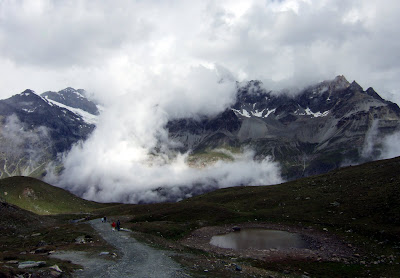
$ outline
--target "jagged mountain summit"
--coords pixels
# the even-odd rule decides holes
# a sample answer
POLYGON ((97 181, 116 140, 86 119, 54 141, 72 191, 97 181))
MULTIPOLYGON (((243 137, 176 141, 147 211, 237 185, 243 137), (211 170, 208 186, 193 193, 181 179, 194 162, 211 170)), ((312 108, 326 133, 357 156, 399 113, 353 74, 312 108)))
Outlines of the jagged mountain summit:
POLYGON ((281 164, 285 178, 292 179, 309 175, 323 173, 339 167, 345 163, 357 163, 378 158, 379 154, 379 142, 375 142, 375 146, 369 153, 363 152, 367 139, 368 132, 374 129, 381 137, 400 130, 400 109, 396 104, 383 100, 371 87, 364 91, 362 87, 355 82, 349 83, 344 76, 338 76, 334 80, 322 82, 307 88, 295 95, 267 91, 259 81, 251 81, 244 84, 239 84, 236 103, 222 113, 212 118, 191 119, 182 119, 170 121, 167 126, 170 138, 180 143, 179 151, 186 151, 193 150, 192 161, 199 157, 204 158, 203 153, 215 154, 220 148, 237 149, 250 148, 255 151, 256 159, 262 159, 268 156, 281 164))
POLYGON ((80 140, 85 140, 95 127, 96 119, 99 112, 95 104, 87 99, 78 91, 68 88, 57 93, 53 92, 47 92, 40 96, 30 89, 4 100, 0 100, 0 167, 1 177, 20 175, 28 175, 40 177, 44 172, 49 162, 56 160, 57 155, 70 149, 72 145, 80 140))
POLYGON ((45 92, 40 95, 53 103, 55 102, 59 106, 61 104, 70 108, 80 109, 84 111, 93 115, 99 115, 99 110, 97 104, 87 98, 87 94, 85 90, 81 89, 76 90, 70 87, 62 90, 58 92, 54 92, 50 91, 45 92))
MULTIPOLYGON (((355 82, 349 83, 344 76, 339 76, 334 79, 311 86, 296 94, 267 91, 259 81, 238 83, 236 103, 216 116, 180 119, 169 121, 166 127, 176 151, 183 152, 191 151, 188 163, 197 168, 220 159, 234 159, 228 152, 241 152, 249 147, 255 152, 255 159, 263 159, 268 156, 280 163, 284 178, 291 179, 326 172, 348 163, 358 163, 379 158, 380 140, 372 140, 370 134, 375 134, 379 138, 400 131, 400 110, 397 104, 384 100, 371 88, 365 90, 355 82)), ((39 177, 45 174, 45 169, 48 164, 57 160, 57 155, 69 150, 75 142, 86 140, 94 129, 100 112, 99 105, 88 99, 86 91, 67 88, 58 92, 46 92, 41 95, 29 90, 0 101, 0 177, 19 175, 39 177)))

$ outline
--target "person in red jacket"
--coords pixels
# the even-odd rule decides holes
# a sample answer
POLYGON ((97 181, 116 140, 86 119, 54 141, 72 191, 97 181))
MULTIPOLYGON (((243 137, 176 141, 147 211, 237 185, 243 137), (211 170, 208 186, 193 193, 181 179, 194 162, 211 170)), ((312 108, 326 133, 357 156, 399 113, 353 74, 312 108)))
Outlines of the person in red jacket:
POLYGON ((112 227, 112 231, 115 231, 116 223, 113 221, 111 225, 112 227))

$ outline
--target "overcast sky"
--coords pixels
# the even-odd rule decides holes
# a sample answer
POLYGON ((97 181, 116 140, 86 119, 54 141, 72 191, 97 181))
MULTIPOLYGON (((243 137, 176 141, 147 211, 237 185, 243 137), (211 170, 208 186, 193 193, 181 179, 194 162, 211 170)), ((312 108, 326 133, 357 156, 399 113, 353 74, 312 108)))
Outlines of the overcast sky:
MULTIPOLYGON (((49 90, 57 91, 67 87, 82 88, 96 95, 106 106, 91 137, 82 144, 75 145, 65 157, 63 176, 53 182, 92 200, 133 202, 162 200, 153 190, 159 187, 168 187, 178 194, 182 187, 214 186, 223 187, 243 184, 256 185, 276 184, 282 181, 278 164, 270 160, 254 161, 252 150, 246 150, 233 162, 219 162, 203 169, 193 169, 186 164, 187 154, 168 156, 170 142, 165 127, 168 119, 204 114, 211 115, 221 112, 235 100, 235 82, 256 79, 263 81, 267 89, 299 88, 343 74, 350 82, 355 80, 366 89, 371 86, 384 98, 400 103, 400 0, 284 0, 280 1, 192 0, 129 0, 125 1, 43 0, 14 1, 0 0, 0 97, 5 98, 29 88, 39 93, 49 90), (159 149, 157 155, 147 155, 159 149)), ((398 137, 393 137, 387 142, 395 142, 398 137)))
MULTIPOLYGON (((300 87, 306 84, 332 78, 343 73, 350 81, 357 80, 365 89, 371 85, 384 97, 400 103, 400 82, 400 0, 286 0, 243 1, 230 0, 208 1, 149 0, 145 1, 86 1, 80 0, 62 1, 40 0, 16 1, 0 0, 0 97, 4 98, 30 88, 40 93, 47 90, 59 90, 69 86, 88 90, 95 93, 105 100, 140 89, 149 87, 149 83, 168 80, 175 85, 192 72, 192 68, 222 69, 236 80, 260 79, 269 86, 276 88, 290 86, 300 87)), ((202 94, 202 90, 193 93, 182 87, 189 94, 199 93, 198 98, 208 97, 213 94, 202 94)), ((156 96, 164 97, 159 91, 156 96)))

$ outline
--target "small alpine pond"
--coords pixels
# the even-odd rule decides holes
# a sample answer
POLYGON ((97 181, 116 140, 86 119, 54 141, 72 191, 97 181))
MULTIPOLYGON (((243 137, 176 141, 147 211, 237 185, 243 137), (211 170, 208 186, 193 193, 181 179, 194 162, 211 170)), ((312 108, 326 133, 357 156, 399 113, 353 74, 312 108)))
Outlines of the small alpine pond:
POLYGON ((228 248, 237 250, 250 249, 256 249, 260 250, 273 249, 302 248, 307 248, 307 243, 303 240, 299 234, 283 231, 277 230, 255 229, 245 229, 238 232, 233 232, 226 234, 213 236, 210 241, 212 245, 223 248, 228 248))

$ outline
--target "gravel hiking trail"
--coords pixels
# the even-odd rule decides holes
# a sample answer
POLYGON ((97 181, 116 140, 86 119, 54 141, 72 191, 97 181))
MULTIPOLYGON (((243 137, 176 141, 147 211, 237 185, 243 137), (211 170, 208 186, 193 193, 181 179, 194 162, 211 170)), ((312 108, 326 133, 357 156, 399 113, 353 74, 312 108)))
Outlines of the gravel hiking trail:
POLYGON ((102 223, 100 219, 96 219, 89 222, 98 233, 108 242, 117 248, 120 255, 116 261, 107 260, 102 258, 99 254, 91 255, 81 252, 57 252, 52 256, 62 259, 71 261, 74 263, 82 265, 85 269, 74 272, 74 277, 118 277, 157 278, 173 278, 190 277, 190 275, 186 274, 180 266, 168 256, 173 253, 168 251, 154 249, 136 240, 126 231, 112 231, 111 227, 109 223, 102 223))

